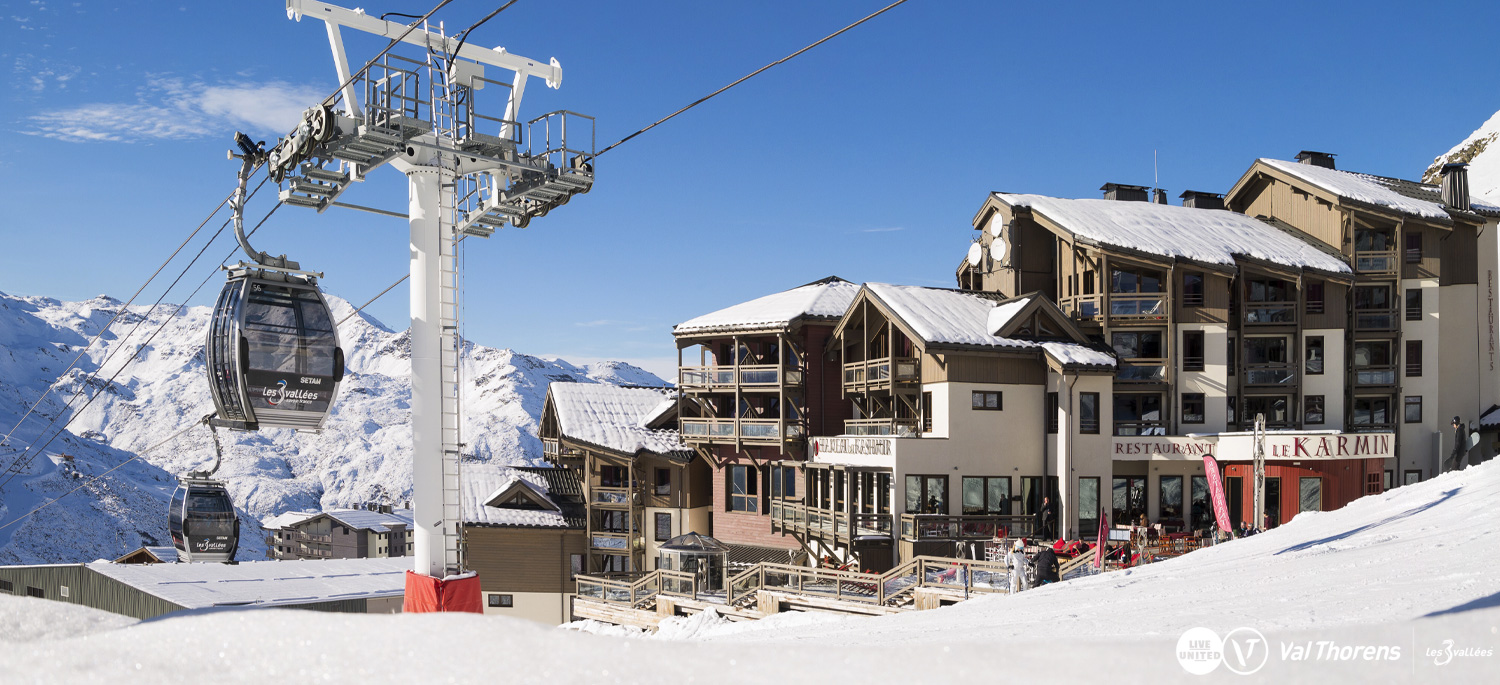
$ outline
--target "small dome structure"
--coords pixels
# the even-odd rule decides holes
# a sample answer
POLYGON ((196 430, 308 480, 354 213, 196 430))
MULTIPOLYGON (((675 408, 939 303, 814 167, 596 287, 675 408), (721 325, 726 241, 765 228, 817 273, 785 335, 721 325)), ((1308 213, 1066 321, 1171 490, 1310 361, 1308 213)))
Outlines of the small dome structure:
POLYGON ((682 571, 695 574, 699 592, 717 592, 723 590, 729 546, 713 538, 693 531, 670 539, 658 547, 658 568, 662 570, 682 571))

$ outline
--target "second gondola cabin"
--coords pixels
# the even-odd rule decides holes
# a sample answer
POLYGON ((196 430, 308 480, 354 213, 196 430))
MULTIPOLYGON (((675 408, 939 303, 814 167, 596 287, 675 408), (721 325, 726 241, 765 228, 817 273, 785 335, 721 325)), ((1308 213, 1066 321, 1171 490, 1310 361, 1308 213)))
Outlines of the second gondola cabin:
POLYGON ((207 369, 216 409, 215 425, 246 430, 270 427, 319 430, 330 411, 344 372, 344 360, 332 314, 313 276, 240 266, 230 270, 229 279, 219 297, 209 325, 206 348, 207 369))
POLYGON ((239 522, 228 492, 222 482, 210 478, 187 477, 181 479, 169 505, 168 515, 169 533, 181 559, 187 562, 228 562, 233 560, 238 545, 239 522))

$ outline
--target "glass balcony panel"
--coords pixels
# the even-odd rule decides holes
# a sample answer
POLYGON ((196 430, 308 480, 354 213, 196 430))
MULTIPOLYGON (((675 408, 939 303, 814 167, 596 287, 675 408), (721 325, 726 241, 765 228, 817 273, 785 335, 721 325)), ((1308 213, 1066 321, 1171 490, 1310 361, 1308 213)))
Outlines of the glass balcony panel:
POLYGON ((1110 311, 1112 317, 1137 318, 1161 318, 1165 316, 1165 306, 1166 296, 1162 294, 1111 294, 1110 299, 1110 311))
POLYGON ((1394 385, 1396 381, 1396 374, 1394 368, 1356 368, 1356 383, 1362 385, 1394 385))
POLYGON ((1249 324, 1296 324, 1296 309, 1294 303, 1246 303, 1246 309, 1245 322, 1249 324))
POLYGON ((1143 364, 1128 363, 1121 364, 1115 380, 1138 382, 1156 382, 1165 380, 1165 365, 1160 363, 1154 364, 1143 364))
POLYGON ((1260 385, 1281 384, 1291 382, 1295 377, 1295 372, 1291 367, 1279 367, 1246 368, 1246 383, 1260 385))

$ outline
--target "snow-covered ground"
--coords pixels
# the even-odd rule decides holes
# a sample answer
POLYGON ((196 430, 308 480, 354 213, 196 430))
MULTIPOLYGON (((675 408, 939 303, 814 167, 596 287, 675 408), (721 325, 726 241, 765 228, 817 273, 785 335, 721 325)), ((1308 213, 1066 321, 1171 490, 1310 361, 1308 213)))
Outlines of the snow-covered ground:
MULTIPOLYGON (((10 430, 47 386, 57 381, 52 393, 0 451, 0 471, 12 463, 15 449, 30 444, 95 369, 105 368, 74 409, 96 391, 100 395, 47 451, 74 457, 70 467, 41 456, 0 491, 0 523, 5 523, 191 425, 212 410, 201 354, 209 308, 189 307, 173 319, 130 366, 112 382, 106 381, 176 306, 130 306, 70 372, 57 377, 122 304, 108 296, 80 302, 0 294, 0 437, 10 430)), ((344 507, 371 501, 398 503, 411 495, 408 337, 363 314, 352 317, 338 329, 349 368, 332 415, 319 435, 272 429, 253 434, 219 431, 227 452, 218 476, 226 480, 246 526, 239 559, 264 559, 265 544, 254 522, 287 511, 344 507)), ((214 449, 207 428, 198 428, 47 509, 47 514, 0 531, 0 564, 89 561, 165 541, 165 504, 178 474, 211 464, 214 449)), ((611 361, 580 366, 470 343, 463 368, 466 457, 464 468, 472 473, 540 462, 542 448, 535 434, 548 383, 555 380, 662 386, 662 380, 636 367, 611 361)), ((353 312, 346 300, 328 295, 336 320, 353 312)))
POLYGON ((1252 680, 1275 682, 1495 682, 1500 675, 1500 510, 1499 461, 1360 500, 1337 512, 1302 516, 1274 531, 1150 566, 1050 586, 1012 597, 991 597, 933 611, 874 618, 841 618, 794 613, 758 623, 724 624, 710 616, 674 620, 660 640, 620 637, 631 631, 564 630, 493 616, 340 615, 290 610, 246 610, 166 617, 133 625, 69 605, 0 596, 0 673, 9 681, 118 681, 122 675, 147 682, 385 682, 501 680, 522 683, 761 683, 1008 681, 1168 682, 1241 681, 1225 662, 1206 678, 1189 674, 1177 660, 1178 638, 1191 627, 1209 628, 1223 638, 1236 628, 1254 628, 1270 641, 1269 657, 1252 680), (1308 648, 1307 660, 1289 660, 1298 648, 1308 648), (1320 652, 1351 659, 1318 659, 1320 652), (1365 660, 1366 653, 1396 657, 1365 660))

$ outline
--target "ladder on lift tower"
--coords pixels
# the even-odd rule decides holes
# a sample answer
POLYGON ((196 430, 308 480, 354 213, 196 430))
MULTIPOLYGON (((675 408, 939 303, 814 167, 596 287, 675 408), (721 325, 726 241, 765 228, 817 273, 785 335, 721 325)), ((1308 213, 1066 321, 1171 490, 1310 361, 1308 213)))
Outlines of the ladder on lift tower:
POLYGON ((444 566, 451 575, 462 572, 465 567, 461 552, 461 464, 462 458, 461 355, 463 343, 459 334, 459 265, 458 254, 460 235, 456 228, 455 220, 460 210, 457 200, 457 154, 452 145, 459 135, 457 118, 459 94, 448 79, 450 59, 429 48, 428 53, 433 124, 437 145, 442 148, 437 157, 442 171, 440 183, 441 207, 439 211, 439 323, 441 332, 442 464, 444 566))

